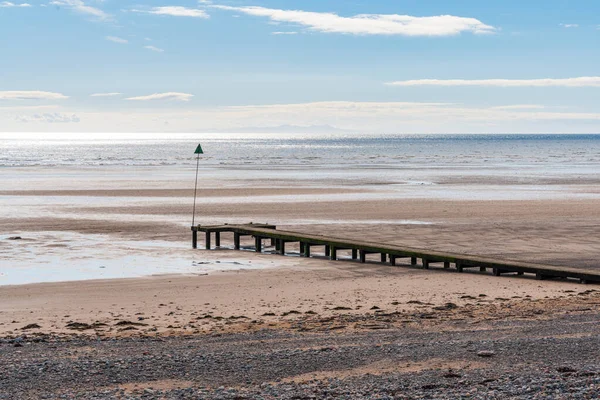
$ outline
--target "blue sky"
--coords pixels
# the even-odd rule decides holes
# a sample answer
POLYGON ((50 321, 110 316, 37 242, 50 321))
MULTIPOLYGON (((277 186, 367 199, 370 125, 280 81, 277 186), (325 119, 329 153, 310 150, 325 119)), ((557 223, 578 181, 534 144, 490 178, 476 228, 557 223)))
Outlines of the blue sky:
POLYGON ((334 130, 368 133, 455 133, 600 132, 600 2, 555 0, 537 1, 364 0, 360 1, 323 0, 149 1, 107 0, 0 0, 0 132, 153 132, 244 131, 288 125, 329 126, 334 130))

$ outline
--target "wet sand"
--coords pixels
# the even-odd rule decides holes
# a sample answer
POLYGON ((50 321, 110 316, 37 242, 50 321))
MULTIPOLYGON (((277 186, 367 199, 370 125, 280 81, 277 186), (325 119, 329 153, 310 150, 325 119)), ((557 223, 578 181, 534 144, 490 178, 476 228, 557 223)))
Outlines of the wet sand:
MULTIPOLYGON (((390 312, 411 312, 422 307, 426 309, 450 303, 463 305, 474 300, 482 304, 495 299, 531 299, 560 298, 568 291, 580 289, 572 282, 540 282, 526 278, 506 277, 498 278, 476 273, 458 274, 446 271, 424 271, 404 266, 396 268, 378 265, 374 257, 368 266, 350 262, 331 262, 323 258, 282 257, 224 250, 207 252, 200 250, 193 254, 199 259, 215 262, 242 257, 248 261, 268 265, 266 270, 223 271, 199 276, 146 277, 134 279, 0 286, 0 335, 19 335, 25 325, 34 323, 42 326, 34 332, 73 333, 67 326, 71 321, 100 326, 82 332, 101 335, 214 332, 253 321, 258 328, 310 312, 323 317, 335 316, 341 311, 359 315, 375 306, 390 312), (125 330, 115 325, 119 320, 145 324, 125 330), (209 316, 198 323, 198 316, 209 316)), ((362 239, 367 232, 370 240, 445 251, 595 269, 600 256, 600 240, 596 232, 600 222, 600 206, 597 201, 585 199, 463 201, 415 199, 352 200, 352 194, 363 195, 365 190, 298 188, 202 189, 202 196, 221 200, 202 205, 196 222, 271 222, 285 229, 362 239), (344 193, 350 201, 330 201, 327 195, 344 193), (287 196, 287 201, 273 201, 273 196, 287 196), (295 196, 313 196, 312 202, 295 196)), ((2 232, 22 235, 24 240, 36 241, 43 232, 76 232, 86 234, 105 234, 120 240, 138 240, 189 243, 189 190, 148 190, 143 188, 117 191, 108 190, 3 192, 4 196, 18 200, 28 196, 74 198, 72 203, 47 206, 53 217, 16 217, 2 219, 2 232), (145 204, 112 205, 100 199, 111 196, 140 198, 145 204), (154 197, 167 198, 167 203, 153 204, 154 197), (85 206, 75 199, 85 195, 85 206)), ((19 245, 18 241, 1 240, 0 250, 19 245)), ((224 234, 223 246, 231 246, 231 238, 224 234)), ((3 259, 5 265, 19 261, 3 259)))

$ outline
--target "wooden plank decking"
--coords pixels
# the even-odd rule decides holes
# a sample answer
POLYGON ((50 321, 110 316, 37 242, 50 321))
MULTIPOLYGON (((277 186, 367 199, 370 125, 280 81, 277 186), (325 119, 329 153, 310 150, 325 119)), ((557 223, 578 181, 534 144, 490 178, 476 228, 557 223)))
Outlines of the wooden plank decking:
POLYGON ((197 249, 197 236, 199 231, 205 233, 206 250, 211 248, 211 235, 215 235, 215 245, 220 247, 221 233, 231 231, 234 235, 234 248, 240 250, 240 237, 245 236, 252 236, 255 240, 255 250, 260 253, 263 248, 262 241, 269 238, 279 254, 285 255, 286 243, 294 242, 299 243, 301 256, 311 257, 311 246, 324 246, 326 256, 333 260, 338 260, 337 254, 338 250, 351 250, 353 259, 365 263, 367 254, 381 254, 380 261, 396 266, 396 259, 406 258, 410 259, 411 265, 417 265, 417 260, 421 260, 421 266, 427 270, 431 264, 442 263, 444 269, 449 269, 452 263, 458 272, 471 268, 476 268, 482 271, 491 270, 493 274, 497 276, 508 273, 525 274, 534 274, 537 279, 566 278, 576 279, 583 283, 600 282, 600 270, 553 266, 526 262, 493 259, 493 258, 426 250, 396 245, 331 237, 319 235, 279 230, 274 225, 262 224, 248 224, 242 225, 195 226, 191 228, 193 236, 193 247, 197 249))

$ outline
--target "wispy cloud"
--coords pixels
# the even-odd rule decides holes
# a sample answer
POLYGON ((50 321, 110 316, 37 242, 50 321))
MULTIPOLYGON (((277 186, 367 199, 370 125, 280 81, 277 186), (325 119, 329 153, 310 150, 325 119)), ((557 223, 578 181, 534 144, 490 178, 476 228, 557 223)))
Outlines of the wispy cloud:
POLYGON ((494 33, 497 29, 492 26, 487 25, 477 19, 446 15, 426 17, 420 17, 392 14, 362 14, 349 17, 340 16, 334 13, 311 12, 298 10, 289 10, 273 9, 255 6, 241 7, 236 7, 220 5, 208 5, 213 8, 243 13, 249 15, 268 18, 273 22, 284 22, 297 24, 318 32, 363 35, 391 35, 414 36, 449 36, 467 32, 478 34, 494 33))
POLYGON ((14 3, 7 1, 2 1, 4 2, 0 2, 0 8, 25 8, 32 7, 32 5, 28 3, 14 3))
POLYGON ((164 6, 160 7, 154 7, 148 10, 133 9, 130 11, 141 13, 146 13, 156 15, 162 15, 179 17, 208 18, 210 17, 204 10, 200 9, 196 9, 179 6, 164 6))
POLYGON ((156 47, 157 46, 150 45, 146 45, 148 46, 144 46, 144 48, 155 52, 160 52, 160 53, 164 52, 164 49, 156 47))
POLYGON ((296 35, 299 33, 295 31, 277 31, 270 34, 275 35, 296 35))
POLYGON ((542 105, 530 104, 514 104, 516 105, 511 105, 495 106, 490 108, 490 109, 497 110, 536 110, 545 109, 546 107, 542 105))
POLYGON ((128 40, 119 37, 111 36, 106 36, 105 39, 109 41, 121 44, 127 44, 128 42, 128 40))
POLYGON ((109 93, 97 93, 89 95, 92 97, 112 97, 122 95, 122 93, 116 92, 111 92, 109 93))
POLYGON ((579 24, 568 24, 562 23, 558 25, 564 28, 578 28, 579 26, 579 24))
POLYGON ((454 79, 445 80, 435 79, 430 79, 410 80, 390 82, 386 85, 397 86, 476 86, 499 87, 600 87, 600 77, 577 77, 575 78, 568 78, 554 79, 550 78, 544 79, 492 79, 476 80, 454 79))
POLYGON ((173 92, 169 92, 165 93, 157 93, 149 95, 144 96, 130 97, 125 100, 140 101, 164 100, 188 101, 195 95, 185 93, 173 92))
POLYGON ((41 91, 0 91, 0 100, 59 100, 66 99, 69 97, 60 93, 41 91))
POLYGON ((76 123, 80 122, 80 118, 75 114, 70 115, 62 113, 43 113, 45 114, 24 115, 15 117, 19 122, 26 123, 34 122, 53 123, 76 123))
POLYGON ((87 5, 81 0, 53 0, 48 3, 52 5, 63 6, 72 9, 77 12, 95 17, 102 20, 107 20, 111 18, 111 15, 98 8, 91 6, 87 5))

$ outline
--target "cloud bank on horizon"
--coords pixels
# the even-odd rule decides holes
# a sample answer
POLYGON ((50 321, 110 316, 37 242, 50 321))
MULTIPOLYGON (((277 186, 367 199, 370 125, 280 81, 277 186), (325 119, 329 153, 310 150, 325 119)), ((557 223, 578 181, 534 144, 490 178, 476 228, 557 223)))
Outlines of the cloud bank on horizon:
POLYGON ((381 0, 356 5, 340 0, 329 0, 309 5, 298 0, 287 1, 285 7, 273 0, 241 1, 206 1, 155 4, 148 6, 132 1, 45 0, 28 2, 0 1, 0 33, 15 38, 2 52, 8 63, 0 89, 0 121, 3 131, 131 131, 243 130, 248 127, 301 126, 320 125, 371 133, 418 132, 430 133, 493 132, 600 132, 600 79, 597 68, 600 58, 596 49, 598 24, 591 16, 600 14, 600 3, 572 6, 568 13, 559 12, 560 0, 545 1, 546 14, 522 8, 517 0, 468 1, 461 4, 426 4, 400 5, 381 0), (46 34, 42 37, 29 31, 18 21, 28 21, 46 34), (48 107, 53 112, 37 112, 48 107))

